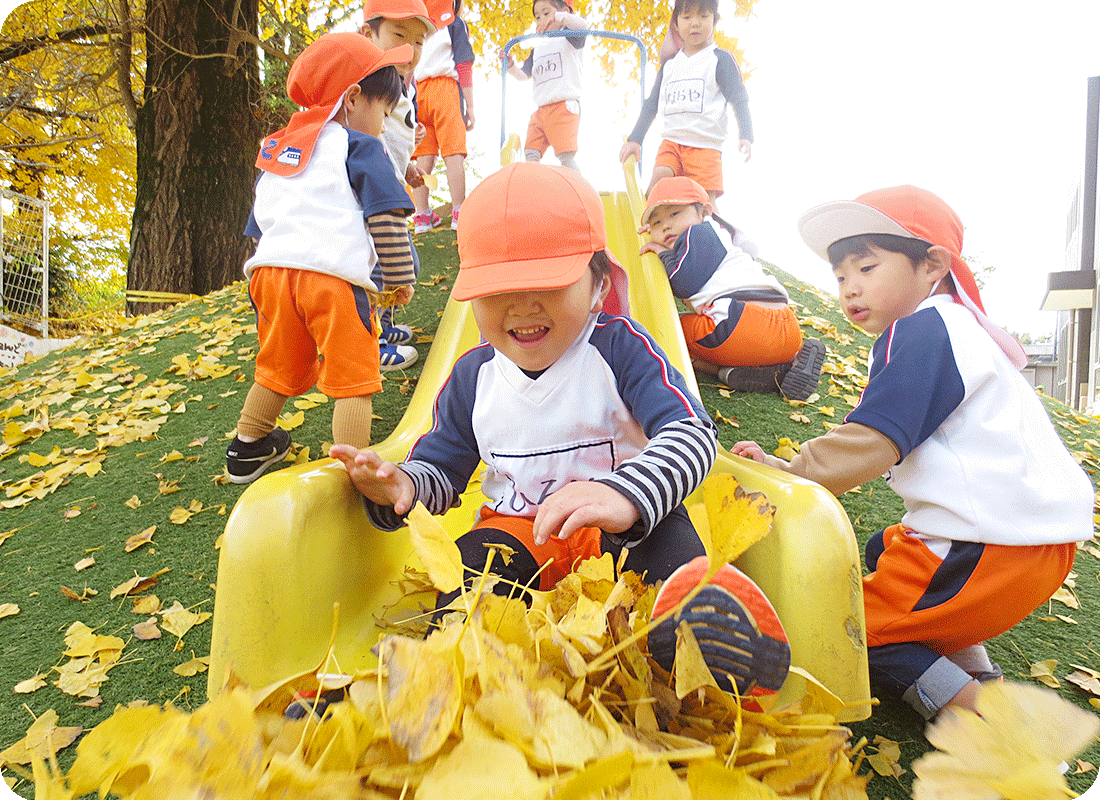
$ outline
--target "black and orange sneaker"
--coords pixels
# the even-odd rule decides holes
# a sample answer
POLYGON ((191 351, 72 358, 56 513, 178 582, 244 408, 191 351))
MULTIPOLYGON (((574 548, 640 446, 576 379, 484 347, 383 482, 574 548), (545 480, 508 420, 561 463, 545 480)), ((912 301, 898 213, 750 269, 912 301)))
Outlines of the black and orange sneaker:
MULTIPOLYGON (((788 675, 791 657, 789 643, 781 622, 767 597, 749 577, 732 565, 725 565, 698 594, 680 612, 661 623, 649 634, 649 650, 654 659, 666 670, 671 671, 675 657, 677 626, 686 620, 699 645, 704 659, 718 685, 727 692, 735 691, 742 697, 776 693, 788 675)), ((700 556, 678 568, 664 583, 658 592, 652 614, 654 620, 679 603, 705 576, 709 562, 705 556, 700 556)))

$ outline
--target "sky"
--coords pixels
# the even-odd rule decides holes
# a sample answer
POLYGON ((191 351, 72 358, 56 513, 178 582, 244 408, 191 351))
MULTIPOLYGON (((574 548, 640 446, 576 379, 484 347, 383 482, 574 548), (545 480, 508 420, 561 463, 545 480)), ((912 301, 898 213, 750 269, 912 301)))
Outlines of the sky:
MULTIPOLYGON (((955 209, 965 226, 963 255, 995 271, 984 280, 983 299, 990 316, 1009 330, 1039 335, 1053 331, 1055 313, 1039 311, 1049 272, 1065 269, 1066 221, 1073 186, 1083 165, 1087 77, 1100 74, 1100 1, 1056 0, 1042 4, 1000 0, 758 0, 749 20, 722 20, 723 29, 737 37, 752 74, 747 81, 756 139, 751 160, 744 164, 736 152, 736 123, 730 114, 731 137, 724 154, 726 193, 719 201, 719 211, 759 243, 762 257, 799 278, 831 291, 836 288, 829 267, 802 244, 795 225, 802 212, 818 203, 854 197, 872 189, 910 182, 937 193, 955 209)), ((582 137, 578 160, 585 174, 600 190, 624 187, 616 155, 638 112, 637 83, 605 89, 595 80, 593 95, 582 100, 582 137)), ((493 170, 499 153, 500 79, 498 74, 479 79, 474 146, 485 155, 472 163, 483 175, 493 170)), ((506 93, 509 128, 522 134, 532 107, 528 86, 510 78, 506 93)), ((644 143, 643 184, 645 188, 659 139, 659 119, 644 143)), ((657 68, 652 62, 647 71, 647 90, 657 68)), ((590 62, 587 75, 598 73, 590 62)))

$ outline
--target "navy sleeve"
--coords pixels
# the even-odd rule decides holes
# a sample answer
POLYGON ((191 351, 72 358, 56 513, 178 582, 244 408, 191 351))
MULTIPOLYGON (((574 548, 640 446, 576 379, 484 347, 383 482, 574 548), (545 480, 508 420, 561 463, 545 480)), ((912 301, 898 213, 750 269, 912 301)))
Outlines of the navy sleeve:
POLYGON ((635 126, 628 137, 628 141, 641 143, 653 121, 656 117, 659 105, 660 92, 663 80, 663 73, 664 65, 662 65, 658 73, 650 94, 645 101, 635 126))
POLYGON ((531 54, 525 60, 521 66, 521 70, 529 77, 531 77, 533 70, 533 55, 534 51, 532 50, 531 54))
POLYGON ((664 261, 673 293, 676 297, 682 299, 690 297, 703 287, 726 256, 728 251, 711 224, 704 222, 692 226, 677 239, 671 250, 673 256, 668 261, 664 261))
POLYGON ((472 62, 475 58, 469 38, 468 29, 464 20, 458 17, 447 27, 451 37, 453 58, 455 65, 465 62, 472 62))
POLYGON ((407 215, 413 211, 409 196, 398 179, 382 143, 378 138, 349 129, 348 153, 346 167, 353 192, 363 208, 364 219, 383 212, 391 212, 407 215))
POLYGON ((258 239, 262 237, 262 232, 259 227, 254 215, 254 211, 250 211, 247 223, 242 235, 258 239))
POLYGON ((754 141, 754 136, 751 116, 748 106, 748 97, 738 65, 732 55, 727 51, 719 49, 715 51, 717 57, 716 80, 725 98, 733 107, 738 124, 740 134, 740 138, 754 141))
POLYGON ((616 376, 618 393, 647 436, 653 438, 662 427, 674 422, 691 418, 699 418, 713 425, 705 410, 688 388, 683 376, 672 366, 665 354, 644 328, 630 318, 602 315, 592 340, 616 376))
POLYGON ((859 423, 879 431, 896 445, 902 459, 929 437, 962 402, 965 388, 953 354, 950 338, 941 316, 934 308, 926 308, 896 322, 875 342, 869 380, 858 405, 847 416, 845 421, 859 423))

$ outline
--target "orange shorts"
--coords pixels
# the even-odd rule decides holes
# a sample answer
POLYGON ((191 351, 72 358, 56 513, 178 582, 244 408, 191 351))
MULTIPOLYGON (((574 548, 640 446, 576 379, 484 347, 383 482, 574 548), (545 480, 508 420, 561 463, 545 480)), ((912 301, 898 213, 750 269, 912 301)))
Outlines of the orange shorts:
POLYGON ((443 157, 457 154, 466 155, 466 128, 461 111, 460 86, 453 77, 432 77, 417 82, 417 121, 425 125, 427 133, 413 153, 413 158, 425 155, 439 155, 443 157))
POLYGON ((686 176, 693 179, 709 192, 713 192, 718 196, 723 194, 723 180, 721 150, 707 148, 699 148, 683 145, 663 139, 656 156, 655 167, 663 166, 671 170, 674 176, 686 176))
POLYGON ((578 136, 580 121, 579 100, 564 100, 538 107, 530 118, 525 146, 525 150, 536 149, 543 155, 550 146, 557 155, 578 151, 578 136), (576 111, 570 110, 571 105, 576 111))
POLYGON ((1072 567, 1076 549, 1075 543, 1051 545, 1015 546, 985 544, 970 574, 949 575, 950 569, 939 570, 943 562, 921 540, 908 535, 901 524, 886 529, 883 534, 884 547, 873 572, 863 578, 867 639, 868 647, 904 642, 918 642, 943 655, 983 642, 1008 630, 1049 599, 1061 585, 1072 567))
POLYGON ((250 276, 249 293, 256 312, 259 347, 255 367, 255 381, 274 392, 290 397, 302 394, 315 384, 320 391, 332 398, 364 396, 381 391, 378 336, 370 303, 364 290, 336 277, 322 273, 284 267, 260 266, 250 276))
POLYGON ((590 558, 599 558, 602 554, 602 531, 596 527, 581 528, 565 540, 551 538, 545 545, 537 546, 533 538, 533 518, 502 515, 486 507, 481 508, 481 519, 472 529, 487 528, 504 531, 520 541, 541 567, 552 561, 549 565, 539 573, 541 591, 548 591, 573 571, 577 564, 590 558))
POLYGON ((689 313, 680 316, 680 322, 691 357, 726 366, 759 366, 785 363, 794 359, 802 346, 803 340, 797 316, 790 307, 772 308, 744 302, 742 314, 734 324, 727 320, 717 327, 708 315, 689 313), (700 340, 710 336, 714 338, 701 345, 700 340), (724 333, 724 340, 719 341, 724 333))

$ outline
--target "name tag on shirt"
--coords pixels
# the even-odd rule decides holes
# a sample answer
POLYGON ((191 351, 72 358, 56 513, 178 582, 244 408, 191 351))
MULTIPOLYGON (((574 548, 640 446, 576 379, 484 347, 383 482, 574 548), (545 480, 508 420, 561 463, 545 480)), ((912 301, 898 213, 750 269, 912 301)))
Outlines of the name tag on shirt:
POLYGON ((704 93, 704 82, 702 78, 688 78, 672 81, 664 88, 665 114, 686 113, 701 113, 703 109, 704 93))
POLYGON ((555 52, 534 59, 532 67, 532 79, 536 85, 540 85, 549 81, 561 78, 563 74, 562 59, 560 52, 555 52))

